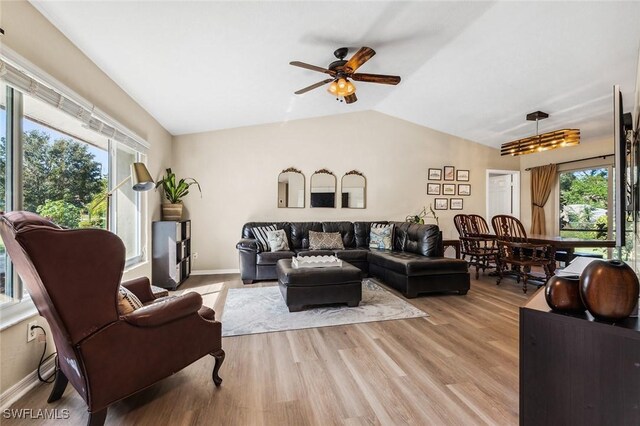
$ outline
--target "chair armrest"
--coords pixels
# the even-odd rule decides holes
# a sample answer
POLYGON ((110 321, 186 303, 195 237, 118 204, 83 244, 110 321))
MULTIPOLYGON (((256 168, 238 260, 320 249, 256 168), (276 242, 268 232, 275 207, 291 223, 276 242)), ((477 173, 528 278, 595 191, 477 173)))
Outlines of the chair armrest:
POLYGON ((236 247, 238 250, 252 252, 259 252, 258 247, 257 240, 253 239, 242 239, 237 243, 236 247))
POLYGON ((121 283, 121 285, 129 290, 136 295, 143 304, 155 300, 155 296, 152 293, 149 279, 146 277, 140 277, 121 283))
POLYGON ((190 315, 198 312, 202 305, 202 297, 197 293, 192 292, 179 296, 165 299, 138 309, 128 314, 123 316, 123 319, 130 324, 141 327, 153 327, 162 325, 190 315))

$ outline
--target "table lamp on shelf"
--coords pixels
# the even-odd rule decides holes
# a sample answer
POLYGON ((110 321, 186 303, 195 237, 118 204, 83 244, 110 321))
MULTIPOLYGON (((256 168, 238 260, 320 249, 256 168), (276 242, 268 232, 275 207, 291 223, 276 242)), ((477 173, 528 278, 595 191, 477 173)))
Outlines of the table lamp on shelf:
POLYGON ((132 189, 137 192, 141 192, 148 191, 154 188, 155 184, 154 181, 144 163, 134 162, 131 166, 131 173, 106 194, 106 199, 107 203, 106 210, 106 222, 107 230, 110 230, 111 226, 110 219, 110 210, 111 196, 120 188, 130 180, 132 184, 132 189))

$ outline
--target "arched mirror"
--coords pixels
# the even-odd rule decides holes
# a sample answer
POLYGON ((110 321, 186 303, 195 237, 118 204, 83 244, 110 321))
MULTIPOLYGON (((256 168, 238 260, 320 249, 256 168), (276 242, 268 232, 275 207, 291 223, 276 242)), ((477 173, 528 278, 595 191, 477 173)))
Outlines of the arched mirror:
POLYGON ((336 178, 333 173, 326 169, 322 169, 315 172, 311 177, 310 183, 311 199, 311 207, 328 207, 332 208, 336 206, 336 178))
POLYGON ((304 208, 305 204, 305 177, 301 171, 292 167, 282 171, 278 177, 278 208, 304 208))
POLYGON ((357 208, 364 209, 366 206, 366 179, 363 174, 355 170, 353 170, 346 173, 341 180, 341 189, 342 193, 341 204, 342 208, 357 208))

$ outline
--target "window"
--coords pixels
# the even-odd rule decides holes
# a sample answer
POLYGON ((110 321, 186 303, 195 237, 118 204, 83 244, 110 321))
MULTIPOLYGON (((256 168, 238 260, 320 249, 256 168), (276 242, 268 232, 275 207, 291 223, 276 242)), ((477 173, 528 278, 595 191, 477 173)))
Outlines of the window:
MULTIPOLYGON (((559 173, 559 209, 559 227, 561 236, 585 239, 612 239, 612 215, 610 214, 612 202, 611 184, 612 168, 606 165, 574 170, 563 171, 559 173)), ((592 251, 606 255, 608 250, 600 248, 586 249, 579 249, 583 252, 592 251)))
MULTIPOLYGON (((124 185, 115 191, 108 201, 108 191, 130 175, 130 165, 134 162, 144 162, 143 145, 140 150, 134 148, 137 141, 124 130, 108 123, 79 104, 36 82, 0 60, 0 65, 5 65, 4 81, 0 81, 0 210, 31 210, 65 227, 72 228, 92 227, 105 229, 109 221, 111 230, 121 237, 125 245, 128 267, 144 259, 145 228, 142 224, 142 196, 128 185, 124 185), (26 87, 22 91, 15 87, 26 87)), ((32 304, 18 303, 29 298, 20 281, 13 273, 10 261, 0 239, 0 301, 1 325, 5 326, 19 319, 13 318, 32 304)))

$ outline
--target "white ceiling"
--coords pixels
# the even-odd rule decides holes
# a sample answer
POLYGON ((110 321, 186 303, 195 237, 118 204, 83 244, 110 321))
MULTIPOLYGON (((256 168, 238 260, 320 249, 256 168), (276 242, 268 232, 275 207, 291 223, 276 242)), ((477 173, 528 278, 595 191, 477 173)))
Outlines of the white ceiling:
POLYGON ((327 115, 362 110, 375 110, 441 131, 496 147, 504 142, 535 133, 535 124, 525 121, 525 114, 540 109, 552 115, 540 124, 541 131, 569 127, 581 128, 583 139, 595 139, 612 133, 612 84, 621 84, 630 111, 640 44, 640 2, 313 2, 168 2, 164 1, 118 2, 32 1, 35 7, 168 130, 175 135, 327 115), (326 67, 334 58, 332 52, 341 45, 357 48, 364 45, 374 48, 378 54, 360 68, 361 72, 400 75, 403 80, 397 87, 356 82, 358 102, 348 105, 338 102, 322 88, 298 97, 292 92, 324 79, 326 75, 287 65, 292 59, 326 67))

